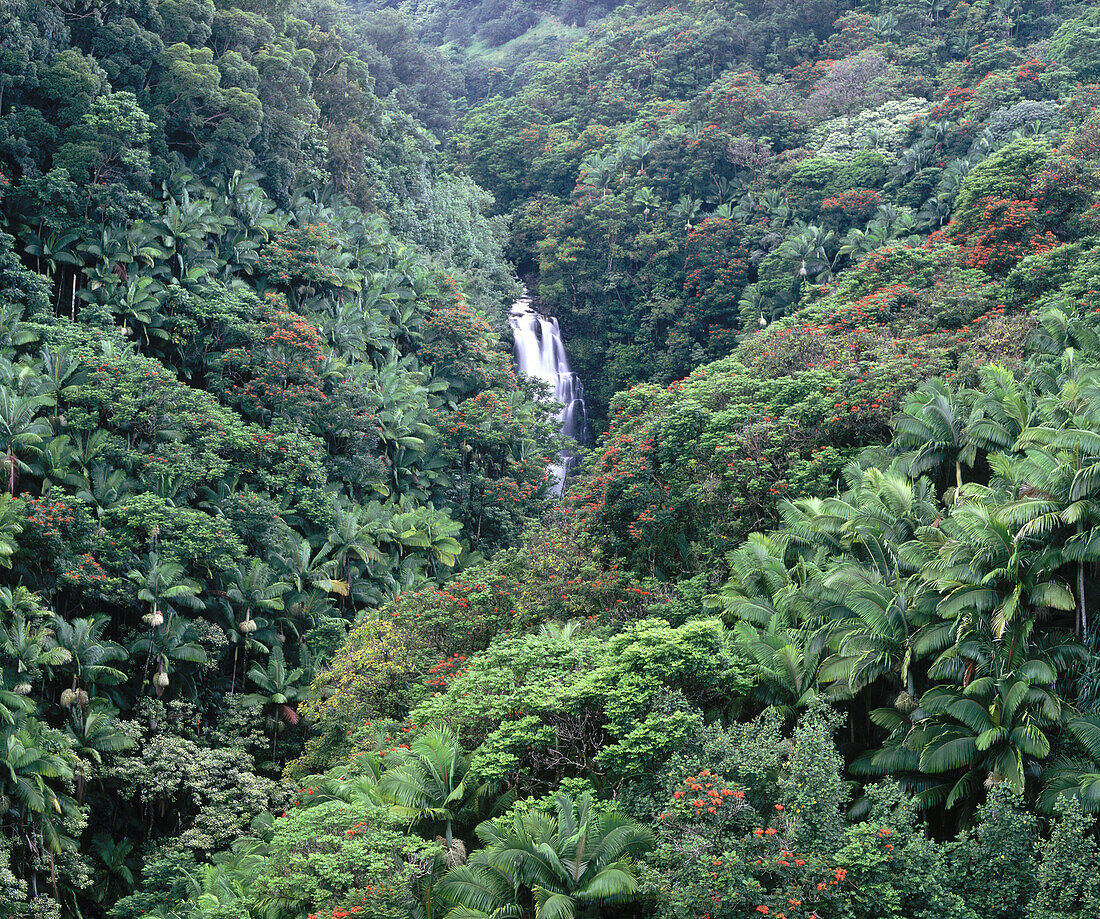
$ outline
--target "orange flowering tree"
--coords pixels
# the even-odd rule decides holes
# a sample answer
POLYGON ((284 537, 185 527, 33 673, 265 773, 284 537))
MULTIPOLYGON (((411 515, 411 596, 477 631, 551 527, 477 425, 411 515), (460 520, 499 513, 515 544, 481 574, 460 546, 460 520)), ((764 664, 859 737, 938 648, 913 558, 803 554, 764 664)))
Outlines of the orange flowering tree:
MULTIPOLYGON (((693 341, 708 347, 708 352, 717 356, 728 352, 735 343, 735 332, 739 326, 738 302, 749 279, 750 253, 739 224, 732 220, 723 218, 706 218, 688 233, 685 261, 686 276, 684 286, 686 301, 683 316, 672 334, 688 335, 693 341)), ((689 363, 678 370, 685 374, 690 368, 689 363)))
POLYGON ((279 417, 315 429, 320 419, 316 416, 326 399, 321 371, 328 352, 318 329, 303 316, 287 309, 284 297, 269 294, 265 302, 257 307, 256 322, 240 326, 238 331, 246 339, 240 346, 227 349, 218 359, 219 380, 226 401, 238 408, 247 418, 267 423, 279 417))
POLYGON ((346 802, 333 797, 318 804, 292 806, 283 817, 276 818, 264 868, 252 881, 250 899, 269 915, 287 919, 311 916, 315 919, 406 919, 411 885, 419 870, 437 854, 439 847, 404 832, 404 824, 386 809, 364 798, 353 798, 346 802))
POLYGON ((299 297, 332 291, 341 287, 357 287, 360 282, 354 274, 336 266, 341 260, 342 241, 334 235, 332 228, 324 224, 309 224, 302 227, 291 228, 279 233, 260 251, 259 264, 260 271, 271 283, 284 290, 296 302, 299 297))
POLYGON ((869 189, 852 189, 824 199, 821 206, 821 212, 825 226, 842 233, 855 226, 862 226, 871 218, 882 203, 882 198, 876 191, 869 189))
POLYGON ((965 260, 969 267, 978 268, 994 276, 1003 276, 1025 256, 1040 254, 1057 246, 1058 241, 1052 232, 1044 228, 1039 218, 1039 210, 1034 200, 987 199, 979 217, 979 227, 962 240, 967 250, 965 260))
POLYGON ((656 820, 660 839, 646 879, 660 919, 830 919, 870 919, 919 915, 922 901, 943 911, 926 915, 949 915, 962 901, 944 880, 952 851, 926 839, 917 824, 917 807, 893 785, 872 786, 861 803, 867 819, 850 824, 842 815, 850 796, 840 775, 844 764, 831 738, 839 721, 822 709, 808 711, 787 740, 773 718, 713 731, 701 743, 707 752, 674 759, 667 785, 671 792, 656 820), (697 768, 686 764, 703 758, 721 763, 721 768, 697 768))
POLYGON ((435 377, 448 383, 448 395, 453 399, 462 398, 490 388, 515 387, 515 380, 498 334, 494 332, 487 319, 472 307, 452 277, 444 275, 446 292, 423 320, 416 352, 421 366, 431 366, 435 377))

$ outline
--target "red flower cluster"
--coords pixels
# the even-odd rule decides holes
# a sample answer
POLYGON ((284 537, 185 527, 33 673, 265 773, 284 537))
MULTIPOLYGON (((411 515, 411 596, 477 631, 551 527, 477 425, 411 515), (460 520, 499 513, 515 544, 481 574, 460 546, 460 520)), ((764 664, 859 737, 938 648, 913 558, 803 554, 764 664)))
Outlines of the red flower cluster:
MULTIPOLYGON (((455 654, 440 661, 429 670, 429 675, 425 680, 425 685, 431 688, 444 689, 451 680, 466 675, 468 668, 465 664, 467 657, 463 655, 455 654)), ((463 599, 462 603, 467 602, 463 599)))

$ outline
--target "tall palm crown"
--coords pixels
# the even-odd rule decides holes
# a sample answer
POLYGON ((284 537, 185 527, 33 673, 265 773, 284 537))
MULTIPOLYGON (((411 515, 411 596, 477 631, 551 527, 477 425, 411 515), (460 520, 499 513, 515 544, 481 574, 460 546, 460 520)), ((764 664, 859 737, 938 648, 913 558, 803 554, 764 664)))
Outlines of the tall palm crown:
POLYGON ((437 821, 443 823, 448 851, 454 842, 454 824, 461 814, 474 806, 476 798, 483 796, 483 789, 468 781, 470 768, 469 759, 463 751, 455 733, 445 726, 437 726, 413 742, 406 754, 398 753, 399 761, 382 776, 379 786, 380 793, 392 803, 392 811, 414 823, 437 821))
POLYGON ((555 812, 552 816, 536 812, 516 816, 513 822, 503 828, 489 821, 478 827, 478 835, 488 847, 469 864, 454 869, 441 887, 443 895, 457 904, 451 916, 519 916, 512 903, 533 902, 535 919, 567 919, 604 914, 607 907, 631 901, 639 890, 631 859, 648 851, 655 844, 650 831, 614 810, 600 810, 589 793, 576 800, 562 792, 555 797, 555 812), (510 903, 505 893, 510 881, 514 899, 510 903))

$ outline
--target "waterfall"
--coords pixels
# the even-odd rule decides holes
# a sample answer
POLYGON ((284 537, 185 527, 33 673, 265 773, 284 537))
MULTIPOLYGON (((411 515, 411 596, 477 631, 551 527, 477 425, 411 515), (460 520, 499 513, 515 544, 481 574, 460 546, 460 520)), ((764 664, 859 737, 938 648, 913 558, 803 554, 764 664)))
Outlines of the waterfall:
MULTIPOLYGON (((578 442, 583 442, 587 421, 581 380, 570 368, 557 319, 543 316, 534 310, 531 298, 525 290, 524 295, 512 305, 509 316, 514 338, 515 356, 519 371, 547 383, 552 393, 552 398, 564 406, 557 416, 562 434, 578 442)), ((562 494, 566 475, 577 460, 576 454, 567 449, 558 454, 557 462, 551 465, 551 470, 557 479, 553 494, 562 494)))

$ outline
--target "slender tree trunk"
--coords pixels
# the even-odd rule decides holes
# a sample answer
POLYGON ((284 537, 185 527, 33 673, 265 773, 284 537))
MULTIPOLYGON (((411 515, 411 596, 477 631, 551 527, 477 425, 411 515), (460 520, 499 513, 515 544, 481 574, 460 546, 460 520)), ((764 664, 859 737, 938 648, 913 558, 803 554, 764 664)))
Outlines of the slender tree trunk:
MULTIPOLYGON (((1075 625, 1075 632, 1082 640, 1087 641, 1087 620, 1085 604, 1085 593, 1084 562, 1079 560, 1077 575, 1078 605, 1079 605, 1077 621, 1075 625)), ((1078 522, 1076 527, 1078 538, 1083 535, 1084 528, 1083 523, 1078 522)))
POLYGON ((1084 566, 1083 562, 1078 562, 1078 596, 1080 609, 1079 610, 1079 633, 1084 641, 1088 641, 1088 633, 1087 616, 1085 604, 1085 591, 1084 566))

